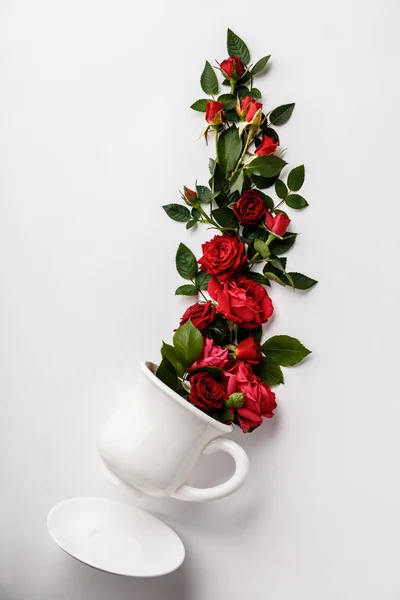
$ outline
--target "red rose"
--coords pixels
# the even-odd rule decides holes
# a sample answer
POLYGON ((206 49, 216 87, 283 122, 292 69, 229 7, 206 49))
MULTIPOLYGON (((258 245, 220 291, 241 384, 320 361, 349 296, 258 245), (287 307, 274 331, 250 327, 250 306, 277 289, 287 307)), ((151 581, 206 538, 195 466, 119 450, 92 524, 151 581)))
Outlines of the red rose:
POLYGON ((279 213, 275 216, 272 216, 271 213, 267 212, 266 217, 266 225, 269 231, 273 233, 278 236, 283 237, 286 232, 288 227, 290 223, 290 219, 287 215, 283 213, 279 213))
POLYGON ((239 343, 236 348, 236 355, 237 359, 249 362, 249 363, 256 364, 260 362, 262 355, 261 344, 257 341, 251 335, 239 343))
POLYGON ((235 214, 238 219, 242 224, 253 225, 257 224, 262 219, 263 219, 266 213, 266 207, 262 197, 256 190, 245 190, 236 203, 232 207, 235 214))
POLYGON ((208 302, 202 303, 198 302, 189 307, 185 312, 181 319, 180 324, 181 326, 185 323, 190 319, 192 323, 197 329, 201 331, 207 328, 214 321, 216 312, 216 308, 211 301, 206 301, 208 302))
POLYGON ((198 260, 202 270, 209 274, 214 276, 221 280, 227 279, 228 277, 242 268, 247 259, 245 252, 245 244, 239 241, 237 237, 225 234, 221 235, 217 235, 211 240, 202 244, 203 256, 198 260))
POLYGON ((221 102, 215 101, 211 101, 206 104, 206 120, 209 124, 214 125, 220 125, 223 121, 223 116, 222 111, 224 108, 224 104, 221 102))
POLYGON ((217 310, 227 319, 239 323, 243 329, 252 329, 266 322, 273 312, 273 307, 272 302, 263 286, 260 284, 248 279, 243 275, 239 274, 234 278, 221 282, 214 278, 211 279, 208 286, 208 292, 213 299, 218 303, 217 310))
POLYGON ((190 389, 189 400, 194 404, 200 408, 209 411, 213 409, 217 409, 222 407, 224 400, 224 391, 222 385, 214 380, 209 373, 200 372, 194 375, 190 379, 190 389))
POLYGON ((273 138, 268 136, 263 136, 262 139, 261 143, 257 148, 254 153, 258 156, 269 155, 274 153, 276 149, 280 144, 280 142, 279 141, 275 142, 273 138))
POLYGON ((244 401, 243 405, 235 410, 241 429, 246 433, 260 425, 263 418, 271 418, 276 407, 275 395, 268 386, 258 377, 253 373, 249 364, 238 361, 224 373, 224 383, 227 395, 237 392, 244 394, 244 401))
MULTIPOLYGON (((253 98, 249 96, 245 96, 241 102, 237 111, 240 117, 245 117, 247 122, 252 122, 254 117, 258 111, 262 109, 262 103, 258 102, 253 98)), ((261 112, 259 112, 260 117, 259 121, 261 121, 261 112)))
POLYGON ((226 77, 230 79, 233 78, 237 79, 236 75, 239 76, 243 73, 244 67, 239 57, 235 56, 225 60, 221 62, 220 66, 226 77))
POLYGON ((197 196, 196 192, 184 186, 184 196, 186 200, 190 203, 192 203, 197 200, 197 196))

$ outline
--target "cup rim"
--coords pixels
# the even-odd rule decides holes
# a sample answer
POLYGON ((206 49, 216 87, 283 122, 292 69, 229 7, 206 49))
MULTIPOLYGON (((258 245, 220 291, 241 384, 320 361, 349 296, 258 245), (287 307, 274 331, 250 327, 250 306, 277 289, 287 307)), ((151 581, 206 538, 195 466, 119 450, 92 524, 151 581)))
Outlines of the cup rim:
POLYGON ((146 378, 150 381, 171 399, 200 419, 204 421, 210 426, 226 434, 232 432, 233 428, 232 425, 228 425, 220 422, 208 415, 180 396, 154 375, 158 365, 150 361, 142 361, 140 364, 141 369, 146 378))

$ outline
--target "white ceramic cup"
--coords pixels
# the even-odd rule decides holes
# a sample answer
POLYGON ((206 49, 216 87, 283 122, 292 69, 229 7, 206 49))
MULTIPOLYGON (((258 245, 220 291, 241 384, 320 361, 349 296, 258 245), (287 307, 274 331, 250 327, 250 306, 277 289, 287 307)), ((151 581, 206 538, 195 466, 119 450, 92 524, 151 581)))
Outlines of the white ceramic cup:
POLYGON ((232 427, 219 422, 207 415, 185 400, 158 379, 155 374, 157 366, 151 362, 141 363, 142 376, 138 381, 132 398, 119 408, 105 424, 102 430, 98 447, 104 464, 117 480, 143 493, 153 496, 171 496, 178 499, 193 501, 205 501, 224 497, 234 492, 244 482, 249 470, 249 461, 246 453, 237 443, 222 437, 232 432, 232 427), (227 481, 214 487, 202 489, 191 487, 185 483, 201 454, 211 454, 218 451, 228 452, 234 458, 236 465, 235 474, 227 481))

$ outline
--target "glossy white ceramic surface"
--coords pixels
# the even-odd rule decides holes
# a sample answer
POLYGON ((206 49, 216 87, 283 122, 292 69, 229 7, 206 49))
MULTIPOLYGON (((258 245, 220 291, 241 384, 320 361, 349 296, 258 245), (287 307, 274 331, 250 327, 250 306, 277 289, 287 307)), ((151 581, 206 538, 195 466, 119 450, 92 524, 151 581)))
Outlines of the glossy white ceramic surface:
POLYGON ((104 425, 99 442, 99 452, 108 470, 125 483, 147 494, 157 496, 173 496, 183 500, 201 501, 220 498, 234 492, 243 482, 248 474, 249 464, 247 455, 239 445, 232 441, 220 438, 232 431, 232 427, 223 424, 213 419, 186 401, 160 381, 155 375, 156 365, 148 362, 141 364, 142 375, 138 380, 131 399, 119 408, 104 425), (212 488, 198 489, 186 485, 186 481, 196 462, 203 452, 210 454, 219 450, 229 452, 235 460, 236 468, 234 475, 226 482, 212 488))
POLYGON ((164 575, 173 571, 181 565, 185 556, 184 546, 178 535, 166 524, 151 514, 125 503, 99 498, 77 498, 60 502, 50 512, 47 519, 48 529, 55 542, 66 552, 78 560, 100 570, 126 576, 149 577, 164 575))

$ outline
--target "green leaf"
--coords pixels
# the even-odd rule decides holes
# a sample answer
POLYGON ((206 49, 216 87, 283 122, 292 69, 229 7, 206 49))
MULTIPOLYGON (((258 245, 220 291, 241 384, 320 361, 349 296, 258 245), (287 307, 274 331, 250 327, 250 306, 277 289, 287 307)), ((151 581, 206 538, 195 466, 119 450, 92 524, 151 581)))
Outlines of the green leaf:
POLYGON ((297 209, 297 210, 306 208, 309 204, 308 203, 303 197, 298 194, 290 194, 286 197, 285 202, 289 207, 293 209, 297 209))
POLYGON ((164 357, 161 362, 157 370, 156 375, 163 383, 173 390, 176 391, 178 387, 178 380, 176 372, 174 368, 167 358, 164 357))
POLYGON ((167 359, 173 367, 179 377, 183 377, 182 376, 185 370, 184 366, 180 360, 174 347, 164 342, 163 341, 161 349, 161 353, 162 357, 167 359))
POLYGON ((272 138, 274 142, 278 142, 280 141, 278 133, 272 128, 268 125, 266 121, 260 125, 260 128, 263 134, 267 136, 272 138))
POLYGON ((218 194, 216 198, 216 202, 220 208, 222 207, 236 202, 239 196, 238 192, 231 192, 230 185, 229 181, 225 177, 219 164, 217 163, 215 167, 214 182, 214 192, 218 194))
POLYGON ((225 173, 231 171, 235 166, 240 156, 242 149, 242 141, 240 138, 238 130, 235 125, 233 125, 223 132, 218 139, 218 162, 225 173))
POLYGON ((232 94, 223 94, 218 97, 218 101, 223 102, 224 104, 224 109, 227 111, 235 109, 236 103, 236 96, 232 94))
POLYGON ((213 95, 217 93, 219 88, 218 81, 216 74, 213 68, 210 63, 206 60, 205 66, 200 79, 200 82, 202 89, 206 94, 213 95))
POLYGON ((250 97, 257 99, 259 99, 263 96, 262 95, 259 89, 255 88, 252 88, 252 89, 248 91, 247 95, 250 97))
POLYGON ((274 267, 280 271, 285 272, 286 260, 287 259, 280 259, 277 257, 270 256, 268 259, 268 262, 274 266, 274 267))
POLYGON ((268 286, 270 285, 268 280, 261 274, 257 272, 254 272, 250 271, 245 273, 245 276, 249 279, 258 283, 268 286))
POLYGON ((186 284, 181 286, 180 286, 176 289, 175 294, 176 295, 182 295, 191 296, 198 295, 198 291, 196 286, 191 284, 186 284))
POLYGON ((251 70, 251 74, 254 75, 262 72, 266 66, 271 56, 270 55, 266 56, 265 56, 257 61, 251 70))
POLYGON ((268 209, 273 210, 274 206, 274 202, 272 198, 261 191, 257 189, 257 193, 259 193, 263 200, 265 204, 268 209))
POLYGON ((165 211, 168 216, 173 220, 179 222, 186 222, 190 220, 190 212, 188 208, 180 204, 172 203, 173 204, 165 205, 162 207, 165 211))
POLYGON ((192 109, 199 112, 206 112, 206 104, 211 100, 207 99, 200 99, 196 101, 189 107, 192 109))
POLYGON ((211 190, 206 186, 198 185, 196 185, 196 191, 199 202, 208 203, 212 201, 213 197, 211 190))
POLYGON ((191 210, 191 215, 193 219, 198 219, 202 216, 201 215, 200 211, 196 208, 193 207, 191 210))
POLYGON ((295 243, 297 235, 296 233, 288 233, 281 239, 276 238, 271 242, 270 247, 271 251, 276 255, 280 255, 285 253, 289 251, 295 243))
POLYGON ((199 330, 194 326, 190 320, 176 330, 173 339, 174 348, 179 359, 186 368, 194 362, 201 352, 203 347, 203 337, 199 330))
POLYGON ((236 89, 236 92, 240 99, 241 99, 249 95, 250 95, 250 91, 248 87, 243 85, 239 85, 236 89))
POLYGON ((291 170, 288 176, 288 186, 290 190, 296 192, 300 190, 304 182, 305 176, 305 169, 304 165, 301 165, 291 170))
POLYGON ((233 192, 238 191, 240 195, 241 194, 244 182, 244 171, 242 170, 238 170, 232 177, 230 181, 230 188, 231 192, 233 192))
POLYGON ((311 288, 319 282, 303 274, 296 272, 290 272, 286 275, 288 275, 292 278, 293 284, 296 289, 303 290, 307 290, 311 288))
POLYGON ((198 271, 198 266, 197 261, 194 255, 190 249, 182 243, 180 243, 176 255, 176 268, 180 276, 186 279, 193 279, 196 275, 198 271))
POLYGON ((247 46, 242 39, 238 36, 229 28, 227 31, 227 47, 228 53, 230 57, 238 56, 244 64, 248 64, 250 61, 250 54, 249 50, 247 46))
POLYGON ((188 230, 192 228, 197 224, 197 220, 195 219, 190 219, 186 224, 186 229, 188 230))
POLYGON ((287 163, 279 157, 274 155, 264 155, 251 160, 250 162, 246 164, 245 168, 253 174, 267 178, 271 178, 279 174, 287 163))
POLYGON ((240 122, 240 118, 238 114, 237 115, 236 110, 230 110, 225 112, 225 118, 227 122, 232 123, 240 122))
POLYGON ((286 185, 282 180, 278 179, 275 183, 275 189, 277 196, 281 199, 285 199, 288 194, 288 190, 286 185))
POLYGON ((277 335, 264 342, 262 349, 265 355, 273 360, 280 365, 288 367, 293 366, 301 362, 305 357, 311 353, 299 340, 293 337, 285 335, 277 335))
POLYGON ((283 273, 278 269, 268 262, 264 267, 263 270, 264 275, 268 280, 273 281, 285 287, 288 283, 288 281, 284 273, 283 273))
POLYGON ((261 378, 267 385, 274 386, 284 383, 284 377, 281 369, 279 365, 272 359, 268 357, 264 357, 261 361, 258 371, 258 374, 261 378))
POLYGON ((258 238, 254 240, 254 249, 264 258, 268 258, 270 254, 270 251, 268 246, 265 242, 258 238))
POLYGON ((209 170, 212 177, 214 174, 214 173, 216 162, 213 158, 210 158, 209 161, 209 170))
POLYGON ((208 274, 203 271, 200 270, 195 279, 195 282, 198 287, 202 290, 207 290, 208 288, 208 284, 212 276, 208 274))
POLYGON ((222 376, 223 370, 217 367, 210 367, 205 366, 201 367, 198 367, 194 369, 191 369, 188 375, 189 380, 191 376, 197 373, 201 372, 205 372, 210 374, 216 379, 220 380, 222 376))
POLYGON ((222 207, 216 209, 212 211, 212 215, 216 220, 221 227, 225 228, 229 228, 236 229, 239 225, 238 221, 234 213, 230 208, 226 207, 222 207))
POLYGON ((274 185, 278 177, 278 175, 274 176, 275 177, 268 178, 252 175, 252 180, 256 187, 263 190, 271 187, 274 185))
POLYGON ((285 124, 289 119, 295 107, 295 103, 288 104, 282 105, 272 111, 269 117, 270 124, 279 126, 285 124))
POLYGON ((251 246, 253 244, 255 239, 258 238, 263 241, 267 240, 269 235, 266 230, 257 226, 249 225, 244 225, 242 235, 247 243, 251 246))

